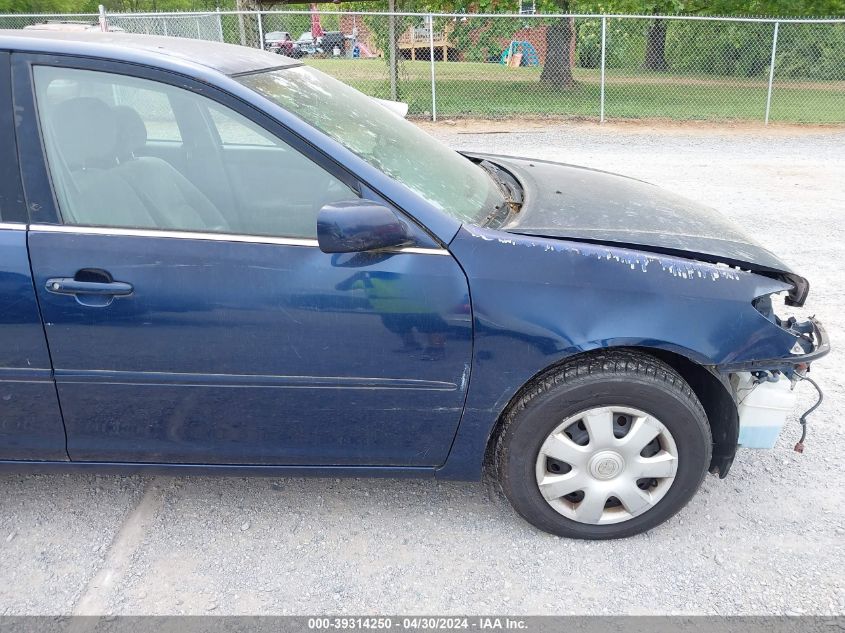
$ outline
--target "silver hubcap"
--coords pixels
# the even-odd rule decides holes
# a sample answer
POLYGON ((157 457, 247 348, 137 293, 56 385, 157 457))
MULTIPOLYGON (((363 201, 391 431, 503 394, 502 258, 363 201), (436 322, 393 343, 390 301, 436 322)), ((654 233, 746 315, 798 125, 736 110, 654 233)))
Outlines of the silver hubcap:
POLYGON ((610 406, 593 408, 568 418, 555 428, 540 447, 536 462, 536 478, 540 492, 553 509, 570 519, 586 524, 606 524, 622 522, 647 512, 663 498, 673 483, 677 471, 678 451, 672 435, 660 421, 645 412, 628 407, 610 406))

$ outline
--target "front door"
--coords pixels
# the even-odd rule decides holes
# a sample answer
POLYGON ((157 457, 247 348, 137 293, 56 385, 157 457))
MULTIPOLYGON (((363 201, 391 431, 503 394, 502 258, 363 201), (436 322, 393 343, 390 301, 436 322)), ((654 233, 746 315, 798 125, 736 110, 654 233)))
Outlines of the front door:
MULTIPOLYGON (((138 78, 122 65, 48 60, 21 57, 16 64, 16 96, 24 103, 35 92, 37 124, 24 122, 19 129, 33 144, 42 142, 60 222, 32 224, 28 237, 33 276, 45 324, 72 461, 95 461, 300 465, 377 465, 432 466, 444 462, 461 415, 471 354, 471 326, 466 279, 456 261, 420 229, 418 248, 378 254, 328 255, 316 245, 316 213, 324 203, 360 197, 361 186, 323 157, 317 157, 256 115, 262 126, 247 117, 236 102, 203 86, 201 96, 187 81, 163 74, 138 78), (26 92, 23 77, 32 77, 34 91, 26 92)), ((37 182, 39 165, 33 165, 24 182, 37 182)), ((50 205, 44 197, 28 204, 50 205)))

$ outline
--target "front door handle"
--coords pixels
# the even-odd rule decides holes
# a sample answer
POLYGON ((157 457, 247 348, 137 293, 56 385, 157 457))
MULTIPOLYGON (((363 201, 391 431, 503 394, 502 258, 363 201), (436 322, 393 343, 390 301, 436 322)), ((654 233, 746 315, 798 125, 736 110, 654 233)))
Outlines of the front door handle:
POLYGON ((80 281, 73 278, 52 278, 47 280, 46 285, 46 290, 54 294, 77 295, 95 295, 108 297, 121 296, 126 296, 132 294, 133 288, 131 284, 117 281, 105 282, 80 281))

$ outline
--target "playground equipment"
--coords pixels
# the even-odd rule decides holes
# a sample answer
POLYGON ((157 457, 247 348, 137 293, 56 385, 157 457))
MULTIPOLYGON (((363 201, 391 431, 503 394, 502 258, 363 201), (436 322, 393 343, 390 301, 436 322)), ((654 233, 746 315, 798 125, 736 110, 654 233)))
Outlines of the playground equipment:
POLYGON ((539 58, 535 48, 529 41, 520 41, 512 40, 507 48, 503 50, 500 56, 500 63, 511 67, 526 66, 539 66, 539 58))
POLYGON ((420 59, 430 59, 432 47, 435 60, 445 61, 456 60, 459 53, 453 47, 450 41, 450 35, 454 27, 452 22, 447 22, 442 29, 435 30, 431 20, 427 20, 423 26, 409 26, 407 30, 400 35, 397 42, 397 46, 401 56, 405 59, 415 60, 420 59))

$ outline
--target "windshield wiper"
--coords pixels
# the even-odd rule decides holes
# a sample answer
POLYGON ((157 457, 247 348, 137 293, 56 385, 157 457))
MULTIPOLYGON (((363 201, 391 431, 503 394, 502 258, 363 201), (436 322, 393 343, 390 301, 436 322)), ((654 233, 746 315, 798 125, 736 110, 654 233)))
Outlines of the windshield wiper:
POLYGON ((518 212, 523 202, 523 190, 520 184, 511 174, 494 163, 487 160, 483 160, 478 163, 492 178, 502 192, 512 212, 518 212))

